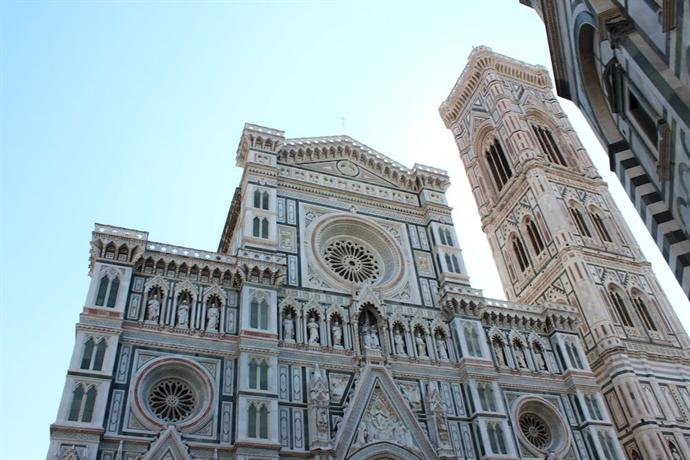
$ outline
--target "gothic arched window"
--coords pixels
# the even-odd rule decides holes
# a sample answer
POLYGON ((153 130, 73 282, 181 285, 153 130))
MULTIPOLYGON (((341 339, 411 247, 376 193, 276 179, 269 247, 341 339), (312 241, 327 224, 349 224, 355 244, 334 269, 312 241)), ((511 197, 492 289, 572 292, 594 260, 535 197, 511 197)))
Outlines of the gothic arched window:
POLYGON ((535 254, 538 255, 544 250, 545 246, 544 242, 537 226, 533 219, 527 218, 524 223, 524 225, 531 243, 533 249, 535 254))
POLYGON ((252 235, 255 237, 260 237, 261 233, 261 219, 258 217, 254 217, 252 223, 252 235))
POLYGON ((107 259, 115 259, 115 255, 116 249, 115 245, 113 243, 109 243, 106 247, 104 253, 104 257, 107 259))
POLYGON ((115 307, 120 282, 118 276, 113 276, 111 280, 110 275, 104 274, 99 281, 95 304, 97 306, 106 306, 110 308, 115 307))
POLYGON ((632 296, 633 304, 638 315, 642 321, 646 329, 649 330, 657 331, 657 327, 649 311, 646 303, 642 294, 638 292, 634 292, 632 296))
POLYGON ((252 402, 248 408, 248 423, 247 436, 251 438, 268 439, 268 417, 269 411, 265 404, 259 404, 252 402))
POLYGON ((569 208, 570 213, 573 220, 574 221, 579 232, 582 236, 586 236, 590 238, 593 237, 588 226, 585 221, 581 211, 575 206, 571 204, 569 208))
POLYGON ((479 341, 479 337, 476 328, 474 324, 467 324, 464 328, 464 332, 467 349, 469 356, 476 357, 481 356, 482 354, 479 341))
POLYGON ((117 259, 117 260, 126 262, 129 258, 129 250, 127 246, 123 244, 123 246, 122 244, 118 250, 117 259))
POLYGON ((269 312, 267 300, 263 299, 260 301, 256 299, 252 299, 250 303, 250 327, 257 329, 268 329, 268 316, 269 312))
POLYGON ((532 129, 540 145, 541 149, 546 155, 549 160, 553 163, 559 164, 563 166, 567 166, 567 163, 558 146, 550 130, 542 126, 532 125, 532 129))
POLYGON ((482 410, 486 411, 495 412, 497 411, 497 408, 493 388, 490 383, 481 383, 477 385, 477 390, 479 397, 482 410))
POLYGON ((84 385, 80 384, 75 387, 72 396, 72 400, 68 417, 68 421, 73 421, 90 423, 92 419, 96 395, 95 387, 91 386, 87 391, 84 391, 84 385))
POLYGON ((634 327, 634 324, 630 316, 626 305, 623 296, 620 291, 612 286, 610 286, 609 289, 608 294, 611 302, 623 325, 629 327, 634 327))
POLYGON ((497 138, 493 140, 495 141, 491 144, 486 152, 486 157, 490 170, 498 191, 501 191, 504 186, 512 176, 512 171, 504 151, 497 138))
POLYGON ((592 208, 589 212, 590 219, 591 219, 598 234, 601 239, 606 242, 612 242, 611 234, 608 230, 604 220, 601 215, 596 209, 592 208))
POLYGON ((84 344, 81 364, 80 367, 82 369, 90 369, 92 357, 94 349, 94 339, 90 336, 84 344))
POLYGON ((264 209, 269 210, 269 192, 256 189, 253 196, 253 207, 259 209, 264 209))
POLYGON ((500 423, 494 423, 487 423, 487 432, 489 439, 491 447, 492 453, 504 455, 507 454, 507 450, 503 434, 503 430, 500 423))
POLYGON ((566 350, 572 366, 578 369, 583 369, 584 367, 582 360, 579 353, 578 348, 573 342, 569 340, 565 344, 566 350))
POLYGON ((93 337, 89 337, 84 344, 81 363, 80 366, 81 369, 89 369, 101 371, 105 353, 107 346, 106 342, 103 338, 97 344, 93 337))
POLYGON ((526 251, 522 242, 518 237, 514 235, 511 242, 513 253, 517 261, 520 271, 524 272, 528 268, 530 264, 527 255, 526 251))

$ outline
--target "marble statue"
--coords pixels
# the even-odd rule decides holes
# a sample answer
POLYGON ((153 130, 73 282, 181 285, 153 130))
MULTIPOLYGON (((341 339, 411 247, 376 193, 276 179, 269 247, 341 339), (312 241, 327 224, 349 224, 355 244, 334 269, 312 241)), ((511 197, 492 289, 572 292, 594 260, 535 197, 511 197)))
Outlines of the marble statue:
POLYGON ((443 337, 439 335, 438 335, 435 340, 439 359, 444 360, 448 360, 448 354, 445 341, 443 337))
POLYGON ((189 321, 189 313, 190 307, 187 299, 183 299, 178 307, 177 314, 177 323, 178 327, 187 328, 189 321))
POLYGON ((217 332, 218 328, 219 313, 219 309, 215 303, 211 303, 211 304, 207 312, 207 326, 206 331, 211 332, 217 332))
POLYGON ((395 350, 397 354, 402 356, 406 356, 405 346, 404 339, 403 335, 401 333, 399 328, 396 328, 394 334, 394 340, 395 350))
POLYGON ((283 320, 283 339, 287 341, 294 341, 294 323, 293 316, 292 312, 288 311, 285 316, 283 320))
POLYGON ((319 326, 314 316, 311 316, 307 325, 308 331, 308 344, 319 344, 319 326))
POLYGON ((519 346, 515 348, 515 353, 517 364, 519 368, 527 368, 527 364, 526 362, 525 355, 523 347, 519 346))
POLYGON ((427 355, 427 350, 426 345, 424 339, 421 335, 418 330, 416 331, 415 332, 415 341, 417 349, 418 356, 422 357, 426 357, 427 355))
POLYGON ((498 364, 499 365, 505 366, 506 365, 505 358, 503 351, 503 347, 502 343, 498 340, 492 340, 492 342, 498 364))
POLYGON ((337 347, 342 347, 342 342, 343 332, 339 320, 336 319, 332 324, 332 331, 333 345, 337 347))
POLYGON ((160 317, 160 310, 161 304, 159 298, 155 296, 150 299, 147 305, 147 320, 151 322, 158 322, 160 317))

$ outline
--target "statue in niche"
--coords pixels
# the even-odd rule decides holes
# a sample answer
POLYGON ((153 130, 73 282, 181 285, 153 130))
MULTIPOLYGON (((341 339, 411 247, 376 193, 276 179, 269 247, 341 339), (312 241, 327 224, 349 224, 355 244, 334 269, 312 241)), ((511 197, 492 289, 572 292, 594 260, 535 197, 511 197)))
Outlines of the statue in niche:
POLYGON ((498 365, 502 366, 506 366, 506 362, 503 347, 503 343, 499 340, 501 339, 497 339, 493 338, 492 342, 498 365))
POLYGON ((394 331, 394 342, 396 353, 401 356, 405 356, 407 355, 405 347, 405 343, 403 335, 402 335, 400 327, 396 327, 394 331))
POLYGON ((439 359, 443 360, 447 360, 449 359, 445 340, 442 334, 438 333, 436 334, 435 340, 439 359))
POLYGON ((523 368, 523 369, 528 367, 526 361, 524 349, 521 344, 517 343, 516 343, 514 347, 517 364, 518 368, 523 368))
POLYGON ((283 340, 288 341, 294 341, 294 324, 293 315, 292 311, 288 310, 285 314, 283 321, 283 340))
POLYGON ((150 322, 155 322, 155 323, 159 322, 160 317, 160 313, 161 303, 157 295, 154 295, 149 301, 147 305, 147 320, 150 322))
POLYGON ((415 342, 417 350, 418 356, 423 357, 427 357, 427 349, 426 344, 423 337, 420 333, 419 329, 415 330, 415 342))
POLYGON ((189 324, 189 316, 190 306, 188 301, 185 297, 178 306, 177 315, 177 326, 183 328, 187 328, 189 324))
POLYGON ((536 344, 534 347, 534 354, 536 357, 539 370, 546 371, 548 370, 543 349, 540 345, 536 344))
POLYGON ((219 309, 214 299, 210 305, 207 312, 207 326, 206 331, 211 332, 217 332, 218 328, 219 313, 219 309))
POLYGON ((332 331, 333 345, 336 347, 342 347, 343 330, 340 324, 338 317, 334 317, 334 320, 331 327, 332 331))
POLYGON ((319 326, 314 316, 311 316, 307 325, 308 331, 308 344, 312 345, 313 344, 319 344, 319 326))
POLYGON ((380 349, 380 344, 377 329, 377 321, 375 316, 370 310, 363 310, 360 315, 360 319, 359 319, 361 339, 365 349, 380 349))

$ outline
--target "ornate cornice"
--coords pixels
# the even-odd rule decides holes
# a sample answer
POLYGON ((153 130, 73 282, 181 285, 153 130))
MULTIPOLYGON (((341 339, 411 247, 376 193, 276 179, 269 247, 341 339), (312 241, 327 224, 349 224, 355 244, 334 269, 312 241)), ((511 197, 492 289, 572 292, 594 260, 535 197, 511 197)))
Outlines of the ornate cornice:
POLYGON ((503 76, 532 86, 540 90, 550 90, 552 86, 547 69, 542 66, 532 65, 494 52, 491 48, 484 46, 473 48, 468 59, 468 63, 463 70, 446 100, 441 104, 439 111, 446 127, 450 128, 453 122, 459 118, 463 112, 468 109, 472 96, 479 87, 487 73, 492 72, 503 76))

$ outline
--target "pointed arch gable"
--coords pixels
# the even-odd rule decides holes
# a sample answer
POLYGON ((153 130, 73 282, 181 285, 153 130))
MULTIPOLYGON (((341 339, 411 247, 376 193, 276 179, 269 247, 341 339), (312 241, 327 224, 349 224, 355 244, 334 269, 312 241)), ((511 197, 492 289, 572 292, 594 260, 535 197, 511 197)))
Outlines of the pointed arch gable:
POLYGON ((166 460, 170 459, 179 460, 192 460, 187 446, 182 439, 179 433, 173 425, 169 425, 167 428, 161 431, 156 439, 150 444, 149 448, 142 458, 142 460, 166 460))
POLYGON ((361 376, 355 393, 338 431, 335 442, 336 458, 370 458, 360 456, 360 454, 368 451, 373 446, 382 444, 368 444, 355 451, 351 451, 361 422, 374 397, 385 399, 390 406, 409 434, 410 442, 414 444, 415 456, 410 453, 413 451, 406 449, 401 450, 410 454, 401 458, 410 458, 433 459, 437 458, 436 453, 427 436, 388 371, 383 366, 369 365, 362 370, 361 376))

